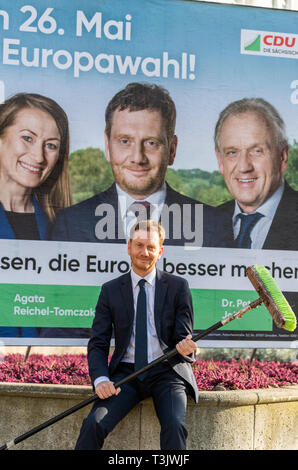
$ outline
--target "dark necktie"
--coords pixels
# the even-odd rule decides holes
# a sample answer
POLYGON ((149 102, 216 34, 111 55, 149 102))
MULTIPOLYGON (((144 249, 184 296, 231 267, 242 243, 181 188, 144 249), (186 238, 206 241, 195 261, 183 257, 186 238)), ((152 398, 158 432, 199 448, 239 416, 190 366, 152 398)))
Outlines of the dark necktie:
POLYGON ((264 215, 257 212, 255 213, 246 215, 241 213, 237 216, 241 219, 241 224, 239 233, 236 239, 235 238, 236 246, 239 248, 251 248, 252 241, 250 236, 252 230, 256 224, 263 216, 264 215))
POLYGON ((147 201, 136 201, 129 206, 129 211, 133 212, 135 215, 137 219, 137 221, 146 220, 150 219, 151 215, 151 209, 152 211, 151 204, 147 201))
MULTIPOLYGON (((138 282, 139 288, 139 292, 137 301, 136 316, 136 321, 135 344, 135 370, 138 370, 145 366, 148 362, 147 355, 147 348, 148 350, 147 341, 147 307, 145 285, 146 280, 142 279, 138 282)), ((144 378, 143 373, 139 378, 144 378)))

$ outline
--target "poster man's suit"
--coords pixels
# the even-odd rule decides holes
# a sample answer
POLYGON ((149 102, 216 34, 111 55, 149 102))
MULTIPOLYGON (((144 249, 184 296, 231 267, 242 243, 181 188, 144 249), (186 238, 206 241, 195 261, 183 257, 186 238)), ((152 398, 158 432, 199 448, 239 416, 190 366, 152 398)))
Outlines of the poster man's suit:
MULTIPOLYGON (((51 235, 51 240, 62 241, 81 242, 126 243, 122 225, 119 227, 118 200, 116 185, 114 184, 105 191, 62 211, 59 215, 51 235), (96 238, 95 226, 103 215, 96 216, 96 210, 99 206, 109 204, 115 209, 115 237, 102 239, 96 238)), ((165 206, 175 205, 184 211, 187 205, 191 208, 191 216, 187 218, 187 221, 181 217, 181 227, 173 227, 177 220, 169 219, 169 228, 164 245, 174 245, 181 246, 191 241, 187 233, 198 231, 198 224, 203 224, 203 246, 221 247, 225 241, 222 237, 222 226, 223 220, 220 212, 209 206, 203 204, 203 219, 198 220, 198 216, 195 207, 202 203, 179 193, 174 190, 167 184, 166 187, 166 193, 165 206), (182 235, 175 238, 175 232, 182 235), (188 226, 186 231, 186 223, 188 226)))
MULTIPOLYGON (((146 396, 152 395, 158 416, 161 423, 161 448, 184 448, 187 433, 183 424, 185 417, 179 409, 179 402, 183 401, 182 411, 185 405, 185 389, 197 402, 198 398, 198 391, 191 367, 192 358, 178 354, 167 362, 156 366, 149 371, 145 379, 141 382, 136 379, 133 383, 122 386, 120 394, 103 401, 104 411, 102 418, 101 401, 96 402, 93 409, 84 422, 77 445, 77 449, 88 449, 101 448, 103 441, 106 436, 130 409, 146 396), (168 422, 167 411, 170 399, 176 410, 176 422, 168 422), (96 417, 100 418, 100 425, 96 425, 96 417), (179 435, 174 438, 173 433, 179 435)), ((128 273, 103 285, 96 310, 96 314, 91 333, 91 338, 88 345, 88 358, 89 370, 92 382, 100 376, 107 376, 116 381, 133 371, 133 364, 123 364, 122 360, 130 340, 133 326, 134 310, 131 275, 128 273), (110 341, 113 327, 115 334, 115 350, 108 366, 108 358, 110 341)), ((187 282, 182 278, 160 271, 156 270, 154 313, 156 330, 160 345, 164 353, 173 348, 182 339, 192 333, 193 323, 193 312, 191 295, 187 282)))
MULTIPOLYGON (((298 250, 298 239, 297 235, 298 227, 298 192, 294 190, 286 183, 285 184, 284 191, 263 246, 262 249, 279 250, 298 250)), ((221 205, 218 209, 224 214, 225 224, 225 233, 224 237, 225 239, 224 246, 231 248, 236 247, 233 236, 232 219, 235 205, 235 201, 233 200, 221 205)))

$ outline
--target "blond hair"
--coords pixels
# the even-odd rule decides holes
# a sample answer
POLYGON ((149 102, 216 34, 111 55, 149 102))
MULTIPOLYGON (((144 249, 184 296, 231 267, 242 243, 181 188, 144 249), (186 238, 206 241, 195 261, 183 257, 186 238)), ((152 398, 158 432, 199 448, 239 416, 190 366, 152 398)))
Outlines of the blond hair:
POLYGON ((165 238, 165 231, 161 224, 160 223, 153 220, 142 220, 134 224, 130 231, 130 241, 132 240, 134 236, 137 231, 142 230, 148 232, 157 232, 159 237, 160 245, 162 246, 164 242, 165 238))

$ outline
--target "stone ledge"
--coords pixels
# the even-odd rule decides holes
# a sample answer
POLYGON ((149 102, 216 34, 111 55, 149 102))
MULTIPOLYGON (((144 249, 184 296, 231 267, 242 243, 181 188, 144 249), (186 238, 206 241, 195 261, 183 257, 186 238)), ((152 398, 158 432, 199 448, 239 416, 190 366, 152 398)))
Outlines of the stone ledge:
MULTIPOLYGON (((224 406, 228 405, 232 406, 252 405, 264 403, 274 403, 288 401, 298 401, 298 384, 287 385, 289 386, 263 389, 214 391, 199 391, 199 404, 203 403, 210 406, 224 406)), ((20 395, 30 397, 47 396, 50 398, 73 398, 84 399, 94 394, 93 390, 91 386, 70 385, 48 384, 22 383, 12 382, 4 382, 0 384, 0 395, 5 396, 16 396, 20 395)), ((188 405, 196 405, 191 398, 188 405)))
MULTIPOLYGON (((298 385, 290 385, 286 387, 252 390, 200 392, 199 403, 195 404, 190 398, 188 404, 186 424, 188 431, 188 450, 298 450, 298 385)), ((0 383, 0 413, 1 417, 0 438, 0 445, 21 435, 25 432, 70 408, 94 393, 90 386, 77 386, 13 383, 0 383)), ((146 399, 134 408, 118 425, 105 441, 104 450, 159 450, 159 425, 151 399, 146 399)), ((71 415, 47 428, 17 445, 14 449, 19 450, 73 450, 82 422, 92 405, 88 405, 71 415)))
POLYGON ((61 385, 57 384, 46 384, 24 383, 4 382, 0 384, 0 395, 5 396, 7 395, 12 396, 18 396, 20 395, 28 397, 36 397, 47 396, 50 398, 58 397, 57 398, 80 398, 84 399, 93 394, 92 386, 61 385))

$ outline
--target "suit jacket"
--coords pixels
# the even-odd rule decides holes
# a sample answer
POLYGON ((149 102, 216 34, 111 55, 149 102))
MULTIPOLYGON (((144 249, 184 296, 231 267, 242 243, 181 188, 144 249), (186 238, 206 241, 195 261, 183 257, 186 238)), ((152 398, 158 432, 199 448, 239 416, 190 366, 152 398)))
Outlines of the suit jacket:
MULTIPOLYGON (((118 198, 115 183, 110 188, 88 199, 62 211, 59 215, 50 237, 52 240, 63 241, 81 242, 126 243, 122 225, 118 212, 118 198), (97 207, 104 204, 110 204, 114 210, 115 216, 115 236, 101 240, 96 237, 95 230, 96 225, 105 215, 95 215, 97 207)), ((180 224, 177 228, 178 218, 172 217, 169 218, 169 225, 166 229, 166 236, 165 245, 183 245, 189 242, 190 238, 186 231, 186 225, 193 234, 197 230, 195 225, 202 222, 198 220, 197 211, 200 202, 183 195, 175 191, 167 184, 165 206, 170 206, 174 204, 185 211, 180 224), (178 230, 181 236, 177 237, 174 232, 178 230), (191 210, 188 212, 184 209, 186 206, 191 210)), ((222 226, 222 215, 213 208, 203 204, 203 246, 223 246, 221 226, 222 226)))
MULTIPOLYGON (((263 249, 280 250, 298 250, 298 192, 294 190, 286 183, 285 184, 284 192, 278 206, 273 220, 263 246, 263 249)), ((233 236, 232 217, 234 212, 235 202, 232 200, 222 205, 217 208, 221 211, 225 221, 224 226, 224 236, 223 234, 224 245, 231 248, 236 247, 233 236)))
MULTIPOLYGON (((0 326, 0 338, 3 337, 5 338, 10 337, 34 337, 39 336, 39 329, 34 327, 14 327, 0 326)), ((50 224, 48 219, 45 213, 42 209, 34 197, 32 200, 34 205, 36 221, 40 236, 40 239, 43 240, 47 239, 50 224)), ((4 210, 0 203, 0 239, 14 239, 16 238, 12 228, 9 223, 4 210)))
MULTIPOLYGON (((95 317, 91 331, 91 335, 88 345, 88 357, 89 371, 92 382, 99 376, 111 376, 122 359, 126 351, 132 333, 134 314, 134 309, 132 285, 130 272, 104 284, 98 300, 95 317), (113 329, 115 337, 115 348, 110 362, 108 366, 109 347, 113 329)), ((182 278, 164 272, 157 269, 156 279, 154 312, 156 329, 161 347, 164 353, 175 347, 177 343, 191 333, 193 328, 193 311, 191 294, 187 282, 182 278)), ((171 367, 189 384, 192 397, 198 401, 198 391, 189 357, 185 358, 178 354, 169 360, 171 367)))
MULTIPOLYGON (((47 239, 50 226, 50 223, 47 216, 34 197, 32 200, 34 207, 36 221, 41 240, 45 240, 47 239)), ((0 203, 0 239, 14 239, 16 238, 12 228, 9 223, 4 210, 0 203)))

